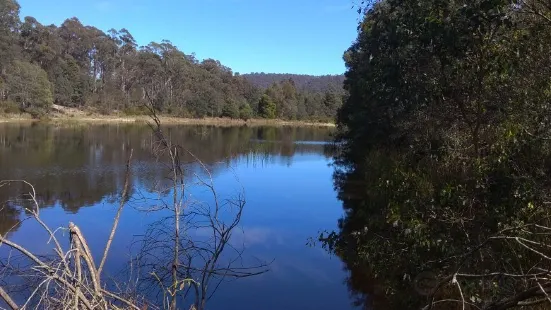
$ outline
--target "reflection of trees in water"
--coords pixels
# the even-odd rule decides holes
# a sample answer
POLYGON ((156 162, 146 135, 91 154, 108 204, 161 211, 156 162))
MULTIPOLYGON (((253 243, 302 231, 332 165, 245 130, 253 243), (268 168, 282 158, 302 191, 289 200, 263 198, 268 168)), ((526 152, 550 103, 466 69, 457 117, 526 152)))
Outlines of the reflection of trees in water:
POLYGON ((262 263, 248 267, 243 265, 243 249, 238 249, 229 243, 240 222, 245 203, 241 192, 234 198, 221 199, 215 187, 211 172, 204 163, 184 146, 176 144, 175 139, 161 129, 159 119, 153 114, 156 126, 152 128, 156 138, 152 151, 158 161, 166 163, 166 169, 158 169, 166 171, 166 177, 173 182, 165 187, 158 188, 162 196, 167 192, 166 200, 146 212, 168 212, 170 215, 150 225, 143 236, 138 242, 140 249, 134 263, 143 274, 138 277, 145 280, 145 286, 139 291, 149 291, 148 295, 163 295, 158 302, 172 309, 182 308, 182 301, 192 305, 191 309, 205 309, 208 301, 226 277, 235 278, 249 277, 267 272, 266 265, 262 263), (211 199, 198 199, 189 194, 192 187, 202 188, 211 199), (194 161, 192 166, 181 161, 184 154, 188 154, 194 161), (232 258, 223 259, 229 252, 233 252, 232 258), (192 300, 188 299, 188 295, 193 295, 192 300))
MULTIPOLYGON (((79 208, 96 204, 106 197, 116 196, 120 192, 124 182, 124 165, 130 149, 134 149, 134 164, 133 178, 146 188, 151 190, 165 180, 162 174, 161 163, 155 162, 150 155, 153 138, 150 128, 142 124, 56 126, 41 124, 1 124, 0 132, 0 180, 11 179, 25 179, 34 185, 37 191, 37 196, 43 206, 51 206, 58 203, 68 212, 78 212, 79 208)), ((165 134, 176 143, 182 144, 207 165, 213 174, 227 168, 219 163, 231 164, 243 157, 252 162, 281 157, 290 158, 296 154, 324 153, 323 145, 295 144, 295 141, 328 141, 332 130, 327 128, 293 127, 246 127, 184 126, 164 126, 165 134), (259 139, 268 141, 252 142, 259 139)), ((25 192, 17 184, 7 189, 0 189, 0 202, 20 198, 25 192)), ((0 212, 6 220, 0 226, 12 226, 8 220, 15 221, 14 212, 0 212)), ((183 163, 195 161, 191 155, 185 154, 182 159, 183 163)))
MULTIPOLYGON (((472 166, 426 161, 412 163, 387 150, 379 149, 367 152, 365 161, 347 166, 341 170, 337 167, 334 181, 346 215, 339 221, 339 230, 322 238, 326 247, 341 258, 350 274, 347 279, 348 287, 358 303, 367 309, 420 309, 429 303, 434 287, 439 287, 434 300, 466 300, 477 305, 469 309, 507 309, 516 305, 517 301, 535 302, 535 306, 528 309, 547 309, 549 304, 542 304, 539 283, 548 290, 549 250, 549 210, 546 203, 549 192, 547 176, 527 170, 537 162, 549 165, 541 160, 528 160, 525 153, 518 157, 510 156, 511 162, 518 164, 520 173, 510 170, 508 164, 488 166, 486 174, 476 174, 472 166), (516 189, 528 189, 530 196, 515 195, 516 189)), ((461 309, 461 302, 453 304, 441 302, 431 309, 461 309)))
POLYGON ((18 229, 21 224, 19 220, 19 210, 16 208, 8 204, 1 206, 0 213, 0 235, 4 235, 10 232, 18 229))

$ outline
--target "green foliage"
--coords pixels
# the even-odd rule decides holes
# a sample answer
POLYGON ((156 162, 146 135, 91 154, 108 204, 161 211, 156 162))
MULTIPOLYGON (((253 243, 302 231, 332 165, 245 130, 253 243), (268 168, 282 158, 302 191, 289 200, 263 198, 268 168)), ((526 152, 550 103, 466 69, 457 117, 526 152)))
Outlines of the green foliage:
POLYGON ((264 117, 262 118, 272 119, 276 118, 276 105, 273 101, 269 95, 265 94, 266 95, 263 95, 259 102, 259 116, 264 117))
POLYGON ((339 94, 334 91, 328 91, 327 93, 326 91, 323 101, 323 109, 324 115, 328 117, 326 118, 334 119, 336 116, 336 112, 342 105, 342 99, 339 95, 339 94))
MULTIPOLYGON (((274 117, 288 119, 305 119, 334 116, 336 108, 326 111, 321 94, 328 88, 340 88, 343 76, 314 77, 299 75, 237 75, 217 60, 209 59, 198 61, 193 54, 185 54, 166 40, 139 47, 132 35, 125 29, 116 30, 112 29, 105 33, 96 28, 84 25, 76 18, 67 19, 59 27, 42 25, 35 18, 27 16, 22 23, 19 17, 19 6, 15 0, 1 0, 0 5, 0 78, 8 79, 6 70, 14 60, 39 65, 46 72, 51 85, 53 102, 59 105, 82 108, 89 108, 107 114, 113 111, 126 111, 125 113, 141 113, 134 108, 152 101, 157 112, 184 117, 216 117, 222 115, 234 118, 240 117, 239 107, 233 104, 228 106, 227 102, 246 103, 252 108, 253 114, 260 114, 259 103, 264 92, 269 93, 276 106, 274 117), (305 98, 310 98, 308 107, 304 106, 305 98)), ((6 99, 9 91, 0 84, 0 99, 6 99)))
MULTIPOLYGON (((178 117, 188 118, 192 118, 195 116, 189 112, 187 108, 180 106, 174 106, 176 107, 171 107, 167 108, 166 112, 171 115, 178 117)), ((147 114, 150 112, 146 112, 143 114, 147 114)))
POLYGON ((8 69, 6 87, 9 99, 19 104, 20 108, 33 114, 39 114, 47 112, 53 103, 53 98, 51 90, 51 86, 45 71, 38 66, 30 63, 16 60, 8 69))
POLYGON ((234 119, 238 119, 240 116, 240 111, 236 103, 234 102, 229 102, 223 107, 222 112, 222 117, 228 117, 234 119))
POLYGON ((123 109, 123 113, 126 115, 131 116, 136 116, 147 115, 149 114, 149 110, 144 106, 133 106, 123 109))
POLYGON ((312 93, 322 93, 330 89, 342 89, 342 85, 344 80, 344 75, 331 75, 317 76, 297 74, 285 74, 263 73, 251 73, 241 75, 253 84, 253 85, 264 89, 268 88, 274 84, 277 84, 285 81, 292 80, 297 89, 312 93))
POLYGON ((249 104, 245 104, 240 108, 239 113, 239 118, 240 118, 246 121, 252 118, 253 116, 253 111, 249 104))
POLYGON ((21 112, 18 104, 12 101, 0 101, 0 114, 16 114, 21 112))
MULTIPOLYGON (((548 225, 549 210, 546 206, 551 189, 548 176, 551 171, 551 144, 548 139, 551 134, 551 96, 549 90, 551 71, 551 30, 545 19, 525 13, 526 7, 514 8, 505 0, 477 0, 466 3, 434 0, 389 0, 376 3, 369 9, 360 27, 358 39, 345 54, 347 69, 345 86, 349 94, 338 114, 339 141, 342 147, 340 155, 336 158, 335 184, 347 215, 339 221, 339 231, 320 236, 325 246, 342 258, 352 273, 348 283, 352 291, 358 293, 359 302, 369 308, 396 309, 422 308, 428 299, 414 290, 416 275, 429 269, 439 280, 458 273, 481 274, 490 272, 520 274, 531 268, 547 268, 541 257, 516 242, 500 241, 484 242, 508 228, 513 236, 528 236, 537 243, 547 237, 512 228, 526 223, 548 225)), ((528 291, 538 283, 512 278, 509 287, 494 286, 492 277, 457 277, 465 298, 480 308, 486 308, 485 301, 504 302, 513 295, 528 291)), ((440 299, 461 299, 457 289, 438 291, 440 299)), ((327 93, 323 101, 326 107, 338 105, 338 99, 327 93)), ((451 309, 447 304, 433 309, 451 309)))
POLYGON ((20 7, 16 0, 2 0, 0 3, 0 75, 4 75, 6 69, 13 60, 17 57, 18 51, 16 41, 17 37, 15 33, 20 23, 19 14, 20 7))

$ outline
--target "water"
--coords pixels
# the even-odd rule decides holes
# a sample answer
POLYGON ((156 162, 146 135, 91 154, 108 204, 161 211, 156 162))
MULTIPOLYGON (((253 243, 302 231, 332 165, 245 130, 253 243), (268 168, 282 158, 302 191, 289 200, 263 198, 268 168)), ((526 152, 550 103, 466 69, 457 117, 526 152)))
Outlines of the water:
MULTIPOLYGON (((246 203, 240 223, 241 230, 233 235, 232 245, 245 245, 244 260, 248 262, 269 262, 269 271, 257 276, 223 282, 208 303, 208 309, 352 309, 351 302, 345 283, 346 275, 339 258, 330 256, 320 247, 307 245, 309 238, 316 238, 321 230, 334 230, 343 210, 334 190, 332 181, 331 154, 325 146, 331 138, 331 128, 243 127, 220 128, 204 126, 169 126, 164 129, 165 135, 188 149, 208 167, 212 174, 217 191, 224 197, 233 197, 242 190, 245 194, 246 203)), ((107 271, 115 277, 128 268, 128 263, 135 253, 135 241, 141 237, 150 224, 161 217, 162 211, 145 213, 143 209, 154 205, 157 198, 164 198, 155 193, 160 184, 166 184, 166 171, 162 163, 152 156, 151 148, 154 140, 150 129, 144 125, 99 125, 53 126, 38 124, 0 124, 0 179, 24 179, 34 185, 41 205, 41 217, 52 227, 66 227, 69 222, 76 223, 87 238, 94 254, 98 260, 108 235, 124 182, 125 162, 133 148, 131 187, 131 197, 122 217, 108 261, 107 271)), ((22 220, 29 216, 15 203, 5 203, 0 215, 0 233, 38 253, 46 252, 51 248, 37 223, 22 220)), ((29 190, 19 185, 0 188, 0 201, 15 201, 29 190)), ((209 199, 204 191, 196 189, 191 192, 200 199, 209 199)), ((186 154, 184 161, 193 162, 192 156, 186 154)), ((195 230, 194 235, 201 236, 201 230, 195 230)))

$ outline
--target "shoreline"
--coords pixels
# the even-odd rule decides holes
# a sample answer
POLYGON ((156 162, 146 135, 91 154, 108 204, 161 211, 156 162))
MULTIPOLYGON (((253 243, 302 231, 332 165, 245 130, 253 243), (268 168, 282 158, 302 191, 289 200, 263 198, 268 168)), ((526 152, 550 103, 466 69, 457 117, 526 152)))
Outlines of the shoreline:
MULTIPOLYGON (((300 121, 290 121, 275 119, 250 119, 246 121, 240 119, 220 118, 203 118, 199 119, 189 118, 182 118, 170 116, 166 116, 158 115, 161 123, 167 125, 202 125, 225 126, 290 126, 299 127, 303 126, 322 127, 335 127, 335 124, 331 123, 300 121)), ((26 115, 0 115, 0 123, 11 123, 34 122, 60 124, 71 123, 106 124, 116 124, 145 123, 152 119, 148 116, 132 116, 110 115, 58 115, 50 115, 45 119, 35 119, 26 115)))

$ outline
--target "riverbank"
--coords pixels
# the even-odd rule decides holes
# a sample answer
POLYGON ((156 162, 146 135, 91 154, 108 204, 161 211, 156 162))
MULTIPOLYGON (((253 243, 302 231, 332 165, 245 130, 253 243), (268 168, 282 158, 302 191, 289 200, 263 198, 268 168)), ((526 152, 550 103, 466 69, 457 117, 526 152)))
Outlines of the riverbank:
MULTIPOLYGON (((139 116, 117 115, 111 115, 89 114, 84 113, 80 114, 68 114, 52 113, 41 119, 33 119, 30 115, 24 114, 18 114, 0 115, 0 123, 19 122, 34 122, 69 123, 95 123, 99 124, 106 123, 114 124, 119 123, 145 123, 152 120, 150 117, 145 115, 139 116)), ((312 122, 302 121, 292 121, 273 119, 253 119, 247 120, 224 118, 202 118, 198 119, 188 118, 181 118, 177 117, 160 115, 159 118, 162 124, 181 125, 202 125, 225 126, 241 126, 245 125, 250 126, 306 126, 335 127, 333 123, 312 122)))

